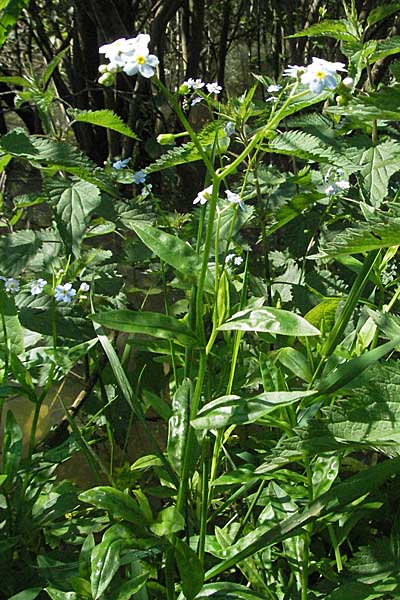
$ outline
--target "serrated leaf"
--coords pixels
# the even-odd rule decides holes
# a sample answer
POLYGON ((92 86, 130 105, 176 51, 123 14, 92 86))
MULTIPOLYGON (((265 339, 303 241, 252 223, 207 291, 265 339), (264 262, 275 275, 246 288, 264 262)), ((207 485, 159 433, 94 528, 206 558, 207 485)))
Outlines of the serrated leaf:
POLYGON ((288 38, 307 37, 331 37, 338 40, 347 41, 355 41, 356 39, 355 35, 351 31, 351 23, 343 19, 339 20, 325 20, 319 23, 312 25, 305 29, 292 35, 287 36, 288 38))
POLYGON ((75 121, 89 123, 93 125, 102 127, 113 130, 126 136, 136 140, 139 140, 138 136, 133 132, 129 126, 125 124, 121 118, 111 110, 105 109, 104 110, 88 111, 82 111, 74 110, 70 112, 75 121))
POLYGON ((400 10, 400 2, 396 2, 385 5, 382 5, 375 8, 370 11, 367 18, 367 23, 369 27, 375 24, 381 20, 394 13, 400 10))
POLYGON ((363 178, 363 186, 369 196, 371 204, 378 207, 388 194, 388 184, 391 176, 399 170, 400 143, 390 140, 367 149, 361 153, 360 160, 362 167, 360 174, 363 178))
POLYGON ((175 318, 159 313, 124 310, 112 310, 102 313, 98 313, 91 315, 91 319, 102 326, 119 331, 123 331, 129 333, 140 333, 166 339, 170 339, 189 347, 198 344, 196 338, 189 328, 175 318))
POLYGON ((230 395, 221 397, 203 406, 191 423, 195 429, 218 429, 227 427, 229 425, 236 425, 255 422, 275 410, 292 404, 301 398, 315 395, 315 391, 309 390, 303 391, 282 392, 269 392, 252 397, 245 398, 235 395, 230 395))
POLYGON ((322 246, 321 250, 324 256, 334 257, 338 255, 355 254, 366 252, 373 250, 400 245, 400 221, 392 219, 392 222, 388 222, 380 224, 377 223, 365 224, 357 229, 351 228, 337 234, 336 237, 322 246))
POLYGON ((320 331, 303 318, 296 314, 285 310, 269 307, 254 310, 250 309, 246 309, 235 314, 226 322, 217 329, 224 331, 233 330, 273 333, 271 334, 294 336, 312 336, 319 335, 320 331))
POLYGON ((9 32, 15 24, 20 16, 23 9, 27 7, 29 3, 29 0, 8 0, 3 7, 0 17, 0 48, 3 46, 7 38, 9 32))
POLYGON ((400 53, 400 36, 396 35, 383 40, 376 40, 376 48, 369 58, 369 63, 371 64, 383 59, 391 55, 400 53))
POLYGON ((41 247, 41 239, 38 233, 31 230, 22 230, 8 234, 3 234, 0 239, 0 271, 3 276, 12 277, 17 277, 22 270, 26 268, 29 264, 37 255, 41 247))
POLYGON ((303 159, 319 162, 337 164, 335 162, 336 158, 343 161, 345 160, 332 149, 315 136, 298 130, 286 131, 277 136, 271 143, 269 147, 273 152, 296 156, 303 159))
POLYGON ((90 220, 91 215, 100 204, 101 200, 100 190, 92 184, 86 181, 73 181, 66 179, 58 179, 51 181, 47 181, 45 188, 51 203, 53 205, 59 230, 67 247, 72 249, 72 251, 76 257, 80 256, 81 248, 81 243, 90 220))

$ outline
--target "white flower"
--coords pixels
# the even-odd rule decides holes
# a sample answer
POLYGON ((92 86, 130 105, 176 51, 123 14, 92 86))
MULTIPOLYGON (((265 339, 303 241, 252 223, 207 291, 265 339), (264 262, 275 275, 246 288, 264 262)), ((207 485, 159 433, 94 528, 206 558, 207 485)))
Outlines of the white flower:
POLYGON ((203 88, 205 84, 200 78, 196 79, 190 78, 189 79, 183 82, 184 87, 185 85, 190 89, 194 89, 194 90, 203 88))
POLYGON ((229 202, 236 204, 238 204, 242 210, 245 210, 245 207, 240 195, 229 190, 226 190, 225 193, 229 202))
POLYGON ((319 93, 326 89, 335 89, 337 85, 336 71, 345 71, 345 64, 338 62, 334 62, 334 63, 314 57, 312 64, 308 65, 305 70, 300 79, 303 84, 308 86, 311 92, 315 93, 319 93))
POLYGON ((201 97, 196 97, 194 98, 193 98, 191 102, 191 106, 193 106, 201 102, 202 102, 203 98, 201 97))
POLYGON ((273 93, 278 92, 280 91, 282 86, 281 86, 277 84, 272 84, 268 86, 267 91, 269 93, 273 93))
POLYGON ((84 293, 89 291, 90 287, 88 283, 84 282, 83 281, 80 285, 78 292, 80 292, 84 293))
POLYGON ((333 196, 349 189, 350 188, 350 184, 348 181, 344 180, 340 180, 330 184, 325 190, 325 194, 328 196, 333 196))
POLYGON ((227 255, 225 259, 225 263, 227 264, 232 261, 234 260, 236 255, 232 253, 231 253, 227 255))
POLYGON ((6 292, 12 293, 14 294, 18 292, 19 290, 19 284, 18 280, 15 279, 11 277, 12 278, 4 278, 5 284, 5 288, 6 292))
POLYGON ((198 193, 197 197, 194 199, 193 204, 198 204, 204 205, 210 197, 212 195, 212 191, 213 187, 211 184, 210 186, 198 193))
POLYGON ((207 83, 206 86, 207 90, 211 95, 211 93, 215 94, 219 94, 222 90, 222 87, 216 82, 212 82, 214 83, 207 83))
POLYGON ((283 72, 283 77, 288 77, 297 78, 299 74, 303 73, 305 69, 306 68, 296 65, 289 65, 283 72))
POLYGON ((226 257, 225 259, 225 263, 227 264, 232 263, 236 266, 240 266, 243 262, 243 258, 233 253, 229 253, 226 257))
POLYGON ((31 282, 30 289, 31 295, 38 295, 42 293, 43 289, 47 283, 47 281, 41 278, 38 279, 31 282))
POLYGON ((146 78, 151 78, 154 74, 154 68, 158 66, 159 62, 158 58, 154 55, 150 54, 147 46, 140 44, 135 49, 133 54, 123 66, 123 71, 129 76, 139 73, 146 78))
POLYGON ((144 199, 145 198, 150 195, 152 188, 152 184, 147 184, 142 188, 141 195, 144 199))
POLYGON ((243 258, 240 256, 236 256, 233 261, 236 266, 240 266, 243 262, 243 258))
POLYGON ((69 303, 70 303, 72 298, 76 295, 76 290, 72 287, 72 283, 67 283, 63 285, 57 285, 55 289, 55 300, 60 302, 69 303))

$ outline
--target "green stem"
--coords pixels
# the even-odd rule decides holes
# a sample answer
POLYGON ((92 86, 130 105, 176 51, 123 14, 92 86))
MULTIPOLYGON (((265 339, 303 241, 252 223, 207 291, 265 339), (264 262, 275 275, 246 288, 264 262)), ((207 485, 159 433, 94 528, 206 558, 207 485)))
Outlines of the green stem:
POLYGON ((209 441, 208 435, 203 439, 202 454, 202 469, 201 502, 200 525, 199 537, 198 552, 199 559, 203 565, 204 562, 205 544, 207 529, 208 499, 209 490, 208 485, 208 463, 209 441))
POLYGON ((332 524, 328 524, 327 529, 328 527, 328 531, 331 541, 332 545, 334 549, 335 557, 337 568, 338 573, 340 573, 343 569, 343 565, 340 551, 340 547, 337 541, 335 530, 333 525, 332 524))

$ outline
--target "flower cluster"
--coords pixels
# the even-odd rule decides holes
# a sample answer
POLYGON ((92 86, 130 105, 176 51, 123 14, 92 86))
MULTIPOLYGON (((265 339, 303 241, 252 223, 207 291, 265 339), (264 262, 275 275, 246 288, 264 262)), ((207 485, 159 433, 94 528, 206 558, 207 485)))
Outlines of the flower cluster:
MULTIPOLYGON (((89 291, 90 287, 88 283, 84 282, 81 283, 78 291, 74 288, 72 283, 68 282, 68 283, 56 285, 55 289, 50 292, 54 297, 57 302, 70 303, 72 299, 77 293, 82 297, 81 295, 89 291)), ((16 278, 0 276, 0 280, 4 282, 4 288, 7 293, 16 294, 20 291, 20 283, 16 278)), ((40 278, 30 282, 30 294, 33 296, 37 296, 41 294, 47 284, 47 280, 40 278)))
POLYGON ((179 93, 183 95, 191 94, 191 98, 189 103, 189 99, 185 98, 183 102, 183 107, 187 109, 191 106, 193 106, 200 102, 204 99, 204 96, 198 94, 197 92, 205 87, 209 95, 210 94, 214 94, 218 95, 222 91, 222 87, 216 82, 208 83, 204 83, 200 78, 196 79, 190 78, 182 83, 179 89, 179 93))
POLYGON ((226 257, 225 260, 225 264, 230 265, 228 264, 232 264, 235 266, 240 266, 243 262, 243 258, 233 253, 229 253, 226 257))
POLYGON ((325 194, 328 196, 333 196, 341 193, 348 190, 350 187, 350 183, 346 180, 339 180, 330 184, 325 190, 325 194))
MULTIPOLYGON (((211 185, 199 192, 193 202, 194 206, 196 204, 204 205, 211 198, 213 186, 211 185)), ((245 210, 245 206, 240 194, 233 192, 230 189, 225 191, 227 201, 233 204, 239 205, 241 209, 245 210)))
POLYGON ((146 78, 152 77, 159 62, 158 58, 154 55, 149 53, 148 45, 150 41, 150 36, 146 34, 140 34, 134 38, 121 38, 109 44, 102 45, 99 49, 99 53, 104 55, 109 62, 100 65, 99 68, 101 75, 98 81, 100 84, 108 86, 113 84, 116 73, 122 71, 129 76, 140 74, 146 78))
POLYGON ((330 62, 319 58, 313 57, 311 64, 306 67, 301 67, 296 65, 290 66, 284 70, 283 76, 299 79, 300 78, 301 83, 308 86, 311 92, 315 93, 319 93, 326 89, 334 89, 338 86, 337 73, 339 71, 346 71, 345 65, 340 62, 330 62))

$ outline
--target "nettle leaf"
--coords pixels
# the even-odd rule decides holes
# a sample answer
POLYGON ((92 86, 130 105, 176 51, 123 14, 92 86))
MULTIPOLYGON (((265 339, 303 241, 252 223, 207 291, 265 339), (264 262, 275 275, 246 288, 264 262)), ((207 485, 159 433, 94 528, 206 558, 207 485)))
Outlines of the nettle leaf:
MULTIPOLYGON (((355 443, 375 447, 391 446, 400 444, 400 367, 397 362, 391 361, 384 364, 376 364, 365 370, 362 374, 352 381, 352 390, 342 392, 347 396, 335 405, 324 410, 324 417, 320 423, 330 436, 341 442, 355 443)), ((311 432, 320 425, 315 421, 311 426, 311 432)))
POLYGON ((88 111, 83 111, 73 110, 69 111, 75 121, 88 123, 94 125, 107 128, 113 130, 133 139, 138 140, 138 136, 133 132, 129 126, 125 124, 121 118, 111 110, 105 109, 104 110, 88 111))
POLYGON ((281 392, 269 392, 261 394, 257 396, 245 398, 235 395, 230 395, 221 397, 205 405, 198 413, 195 419, 190 422, 195 429, 218 429, 227 427, 229 425, 236 425, 255 422, 273 411, 297 402, 301 398, 315 395, 316 392, 311 390, 304 391, 281 392))
POLYGON ((58 228, 65 243, 71 249, 75 256, 79 256, 81 251, 81 243, 92 214, 99 205, 101 201, 101 197, 100 190, 94 185, 88 182, 79 180, 73 181, 66 179, 58 179, 54 180, 46 180, 45 189, 54 208, 58 228))
POLYGON ((289 311, 268 307, 269 308, 246 309, 235 314, 226 322, 217 329, 224 331, 233 330, 261 332, 292 336, 312 336, 319 335, 320 331, 303 318, 296 314, 289 311))
POLYGON ((400 245, 400 219, 393 219, 392 221, 380 224, 376 223, 368 223, 364 224, 358 228, 349 228, 344 231, 337 234, 335 238, 321 246, 321 253, 325 256, 334 258, 339 255, 348 255, 366 252, 377 249, 400 245))
POLYGON ((306 160, 310 160, 315 162, 328 163, 337 166, 352 166, 352 164, 345 155, 339 153, 316 136, 297 130, 284 132, 275 138, 270 145, 269 149, 274 152, 297 157, 306 160))
POLYGON ((4 276, 15 277, 24 269, 28 266, 31 260, 33 260, 41 249, 41 239, 39 234, 31 230, 23 230, 8 234, 2 234, 0 241, 0 271, 4 276))
POLYGON ((391 176, 399 170, 400 143, 391 140, 364 150, 361 154, 360 159, 360 163, 362 167, 360 174, 363 178, 363 186, 369 197, 372 205, 379 206, 388 194, 388 184, 391 176))
POLYGON ((386 5, 382 5, 375 8, 371 10, 367 18, 367 23, 369 27, 375 24, 394 13, 400 10, 400 2, 395 2, 386 5))
POLYGON ((400 36, 396 35, 398 36, 389 37, 386 39, 380 40, 376 40, 376 49, 371 55, 369 59, 369 63, 371 64, 383 59, 391 55, 396 54, 400 52, 400 36))
POLYGON ((107 328, 130 333, 139 333, 156 337, 173 340, 185 346, 196 346, 198 342, 193 332, 183 323, 172 317, 158 313, 127 310, 111 310, 106 312, 93 314, 90 318, 95 322, 107 328))
POLYGON ((347 41, 355 41, 357 38, 352 31, 353 27, 349 21, 343 19, 337 20, 330 20, 328 19, 316 24, 312 25, 305 29, 292 35, 287 36, 288 38, 307 37, 331 37, 338 40, 347 41))

